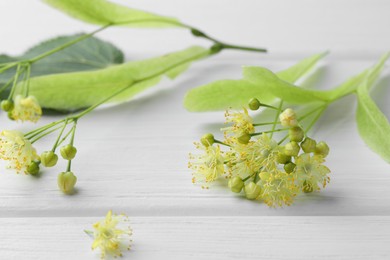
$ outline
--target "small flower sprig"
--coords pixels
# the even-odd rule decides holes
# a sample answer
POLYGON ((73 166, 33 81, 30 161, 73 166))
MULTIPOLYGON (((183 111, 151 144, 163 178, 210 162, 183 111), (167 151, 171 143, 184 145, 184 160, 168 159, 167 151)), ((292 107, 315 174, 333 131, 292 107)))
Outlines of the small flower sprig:
POLYGON ((262 107, 274 109, 276 113, 275 120, 271 122, 265 122, 255 123, 247 108, 243 108, 243 111, 237 112, 229 111, 225 112, 226 122, 229 126, 221 129, 224 134, 224 141, 216 140, 213 134, 206 134, 201 138, 200 143, 195 143, 196 147, 201 150, 202 154, 190 154, 189 168, 193 171, 193 183, 201 183, 203 188, 208 188, 211 183, 222 177, 228 178, 228 185, 232 192, 239 193, 243 192, 246 198, 252 200, 261 200, 271 207, 291 205, 295 197, 301 192, 308 193, 319 191, 327 185, 330 180, 329 176, 330 170, 323 164, 329 152, 329 147, 324 141, 318 142, 308 136, 308 132, 328 105, 321 105, 299 118, 294 110, 290 108, 282 109, 283 102, 277 107, 261 103, 258 99, 252 98, 248 105, 249 109, 255 111, 262 107), (273 139, 273 134, 277 132, 288 132, 279 142, 273 139), (313 116, 315 115, 307 128, 303 129, 301 122, 313 116), (271 129, 257 132, 256 127, 269 127, 271 129), (227 148, 223 152, 222 147, 227 148))
POLYGON ((93 224, 93 230, 84 230, 84 232, 94 238, 92 245, 92 250, 100 249, 101 253, 101 259, 104 259, 108 256, 117 257, 121 257, 124 250, 131 250, 132 239, 131 238, 133 233, 132 229, 128 223, 129 219, 127 215, 122 214, 118 215, 109 210, 104 220, 102 220, 93 224))

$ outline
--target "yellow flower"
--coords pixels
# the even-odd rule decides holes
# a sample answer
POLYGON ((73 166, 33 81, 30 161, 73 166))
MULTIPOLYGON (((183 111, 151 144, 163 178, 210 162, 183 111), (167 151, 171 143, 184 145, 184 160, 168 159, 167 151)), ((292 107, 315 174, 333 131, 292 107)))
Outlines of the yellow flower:
POLYGON ((193 180, 192 178, 193 183, 198 182, 203 182, 207 184, 216 180, 216 179, 224 174, 224 158, 220 149, 220 145, 214 146, 210 146, 206 147, 195 142, 197 149, 203 150, 203 154, 197 155, 190 154, 190 161, 188 167, 193 170, 193 180))
POLYGON ((315 155, 311 156, 309 153, 305 153, 296 158, 296 167, 294 172, 295 178, 298 184, 303 190, 312 191, 317 191, 321 189, 321 187, 325 187, 327 183, 329 183, 330 179, 328 175, 330 172, 329 168, 321 164, 325 161, 323 157, 319 155, 315 155))
POLYGON ((278 153, 280 149, 276 142, 272 139, 266 134, 262 134, 257 140, 251 141, 246 145, 237 143, 232 146, 232 151, 229 153, 235 155, 235 158, 231 160, 229 164, 232 168, 232 176, 239 176, 243 178, 247 176, 252 174, 257 173, 262 169, 271 172, 277 169, 277 163, 276 161, 278 153))
POLYGON ((292 204, 294 198, 297 194, 298 190, 294 182, 293 176, 284 172, 278 171, 272 174, 267 174, 261 175, 261 179, 258 183, 262 190, 261 197, 268 206, 273 207, 286 205, 288 206, 292 204))
POLYGON ((226 111, 225 115, 226 119, 226 123, 233 123, 233 125, 229 127, 222 128, 221 130, 224 131, 226 139, 228 136, 228 134, 232 134, 236 138, 240 137, 244 133, 248 134, 256 132, 255 131, 255 129, 253 125, 253 120, 251 116, 249 115, 248 110, 244 108, 243 112, 236 112, 232 113, 228 111, 226 111))
POLYGON ((94 224, 93 227, 94 229, 93 234, 94 240, 92 246, 92 250, 99 248, 101 251, 101 258, 104 259, 107 255, 117 257, 122 255, 122 250, 130 250, 131 246, 131 242, 132 230, 130 226, 126 225, 128 221, 128 217, 122 214, 120 215, 113 214, 111 209, 107 214, 105 219, 94 224))
POLYGON ((37 100, 34 96, 29 96, 25 98, 21 95, 17 95, 14 100, 14 107, 11 113, 12 118, 18 121, 19 120, 23 122, 26 121, 37 122, 40 118, 42 114, 42 110, 37 100))
POLYGON ((15 169, 18 173, 23 170, 27 174, 27 168, 33 160, 39 159, 35 149, 32 145, 30 141, 26 138, 24 136, 22 132, 11 130, 5 130, 0 133, 0 159, 4 160, 9 161, 8 168, 15 169))

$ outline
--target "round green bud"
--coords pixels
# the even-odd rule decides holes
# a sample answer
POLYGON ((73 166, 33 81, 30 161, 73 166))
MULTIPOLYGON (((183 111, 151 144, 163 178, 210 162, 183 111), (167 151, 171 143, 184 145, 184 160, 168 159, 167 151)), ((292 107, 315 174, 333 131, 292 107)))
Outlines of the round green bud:
POLYGON ((303 140, 304 136, 304 132, 302 128, 298 126, 296 126, 289 129, 289 138, 291 141, 300 142, 303 140))
POLYGON ((296 166, 294 163, 290 162, 284 165, 284 170, 285 168, 286 173, 292 173, 294 170, 296 166))
POLYGON ((304 152, 307 153, 315 152, 316 146, 316 141, 308 137, 306 137, 304 141, 301 144, 301 146, 304 152))
POLYGON ((14 106, 14 103, 10 100, 3 100, 1 103, 1 109, 6 112, 8 112, 12 110, 14 106))
POLYGON ((200 141, 201 141, 202 144, 206 147, 208 147, 214 144, 215 140, 213 134, 209 133, 208 133, 204 135, 203 135, 200 141))
POLYGON ((58 156, 52 151, 46 151, 42 153, 41 156, 40 155, 42 165, 46 167, 51 167, 55 166, 58 160, 58 156))
POLYGON ((317 143, 315 150, 315 154, 323 156, 325 158, 329 153, 329 147, 325 142, 321 141, 322 142, 317 143))
POLYGON ((240 193, 243 187, 244 187, 244 183, 242 179, 240 177, 236 176, 234 177, 233 177, 229 180, 228 185, 232 192, 239 193, 240 193))
POLYGON ((40 168, 39 166, 40 162, 36 161, 31 161, 31 162, 28 166, 26 171, 28 172, 26 173, 33 175, 37 175, 39 172, 40 168))
POLYGON ((12 110, 10 111, 8 111, 7 115, 10 120, 14 121, 15 119, 13 115, 12 110))
POLYGON ((211 54, 215 54, 220 52, 223 48, 223 45, 218 43, 217 43, 213 45, 210 49, 211 54))
POLYGON ((74 188, 75 185, 77 181, 77 177, 71 172, 63 172, 59 174, 57 180, 58 186, 61 191, 67 194, 71 194, 73 192, 74 188))
POLYGON ((291 161, 291 156, 284 154, 286 153, 278 152, 276 159, 277 163, 281 164, 285 164, 291 161))
POLYGON ((204 33, 196 29, 191 29, 192 36, 193 35, 197 37, 203 37, 206 35, 204 33))
POLYGON ((250 109, 254 111, 258 110, 261 105, 260 101, 256 98, 252 98, 249 102, 248 105, 250 109))
POLYGON ((248 199, 252 200, 258 198, 261 192, 261 190, 260 186, 254 183, 255 182, 251 182, 246 185, 245 184, 244 191, 247 199, 248 199))
POLYGON ((260 171, 259 176, 262 181, 266 181, 269 180, 270 176, 271 176, 269 172, 261 172, 260 171))
POLYGON ((289 156, 298 156, 300 149, 300 148, 297 142, 292 141, 290 142, 285 145, 285 149, 284 153, 289 156))
POLYGON ((305 181, 303 185, 302 191, 305 193, 310 193, 314 191, 313 187, 305 181))
POLYGON ((66 160, 72 160, 75 156, 77 152, 77 150, 73 145, 69 144, 62 147, 61 146, 60 152, 61 156, 66 160))
POLYGON ((251 135, 249 133, 245 133, 243 134, 237 138, 237 141, 242 144, 248 144, 251 138, 251 135))

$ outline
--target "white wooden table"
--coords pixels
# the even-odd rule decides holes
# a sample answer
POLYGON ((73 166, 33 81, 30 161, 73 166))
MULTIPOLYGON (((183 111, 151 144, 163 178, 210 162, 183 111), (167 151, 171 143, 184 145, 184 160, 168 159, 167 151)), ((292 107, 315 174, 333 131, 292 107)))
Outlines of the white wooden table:
MULTIPOLYGON (((269 48, 270 54, 265 55, 230 52, 194 64, 189 71, 173 82, 167 80, 151 91, 126 104, 96 111, 80 121, 76 138, 76 145, 79 151, 72 168, 78 177, 78 194, 67 197, 58 191, 56 184, 57 173, 64 170, 65 164, 48 170, 38 179, 1 170, 0 181, 0 259, 99 259, 98 253, 90 251, 91 239, 82 232, 105 215, 109 209, 130 215, 134 234, 133 250, 125 255, 125 259, 364 259, 390 259, 390 166, 368 149, 358 136, 354 121, 355 97, 349 97, 333 105, 325 114, 314 131, 315 138, 327 140, 332 150, 327 163, 332 170, 331 182, 323 193, 299 197, 293 206, 280 209, 271 209, 263 204, 245 200, 220 187, 204 190, 192 185, 190 172, 187 168, 187 153, 193 150, 192 142, 205 132, 217 131, 223 121, 223 113, 190 114, 181 106, 186 90, 221 78, 240 78, 240 65, 256 65, 278 70, 285 68, 306 56, 325 50, 332 50, 313 82, 320 88, 329 88, 375 63, 379 56, 390 48, 388 1, 342 1, 338 0, 258 1, 213 0, 183 1, 122 0, 117 2, 159 13, 178 17, 226 41, 269 48)), ((73 20, 43 5, 40 1, 22 0, 4 1, 0 2, 0 51, 17 54, 39 41, 57 35, 91 30, 95 27, 73 20)), ((102 33, 100 37, 111 41, 123 49, 129 59, 140 59, 180 49, 192 44, 207 44, 191 37, 188 32, 177 30, 137 30, 116 28, 102 33)), ((390 115, 389 94, 390 81, 388 69, 373 95, 385 114, 390 115)), ((26 130, 34 128, 32 124, 18 125, 9 121, 3 112, 0 116, 1 129, 16 128, 26 130)), ((53 140, 48 138, 37 147, 42 151, 51 145, 53 140)), ((51 122, 58 117, 47 116, 39 124, 51 122)))

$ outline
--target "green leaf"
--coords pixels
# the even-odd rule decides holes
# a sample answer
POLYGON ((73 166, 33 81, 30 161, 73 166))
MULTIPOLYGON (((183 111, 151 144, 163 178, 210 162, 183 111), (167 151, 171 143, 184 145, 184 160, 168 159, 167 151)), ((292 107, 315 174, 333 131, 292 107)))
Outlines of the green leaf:
POLYGON ((247 104, 248 101, 252 98, 258 98, 261 102, 266 103, 273 100, 275 98, 268 93, 258 88, 252 83, 245 80, 220 80, 203 86, 192 89, 186 94, 184 101, 184 107, 188 110, 192 112, 210 111, 230 108, 239 108, 247 104))
POLYGON ((183 26, 178 20, 174 18, 161 16, 147 12, 130 8, 104 0, 43 0, 48 4, 62 11, 75 18, 91 24, 104 25, 112 24, 113 25, 120 25, 132 27, 172 27, 183 26))
MULTIPOLYGON (((105 68, 115 64, 123 63, 124 57, 123 53, 113 45, 94 37, 90 37, 71 46, 34 63, 31 68, 31 77, 52 74, 79 71, 93 70, 105 68)), ((75 35, 71 36, 62 36, 45 41, 34 47, 26 51, 23 55, 14 57, 4 55, 0 55, 0 63, 19 61, 30 59, 80 37, 82 35, 75 35)), ((15 69, 11 69, 0 74, 0 84, 6 83, 16 73, 15 69)))
POLYGON ((296 64, 287 69, 284 70, 277 73, 276 74, 279 78, 283 80, 293 84, 297 82, 297 81, 308 73, 318 62, 320 60, 328 54, 328 52, 324 52, 322 53, 313 55, 309 57, 304 59, 296 64))
MULTIPOLYGON (((195 46, 185 50, 158 57, 140 61, 135 61, 113 66, 103 69, 90 71, 56 74, 32 78, 30 81, 30 94, 35 96, 39 101, 42 107, 58 110, 62 110, 69 111, 87 107, 95 104, 107 98, 114 93, 126 88, 121 94, 116 96, 109 101, 112 102, 122 102, 128 100, 141 91, 158 83, 162 76, 177 76, 179 72, 183 72, 184 66, 188 66, 193 61, 203 58, 209 54, 209 50, 202 47, 195 46)), ((20 84, 17 89, 17 93, 21 91, 20 84)))
POLYGON ((266 68, 256 67, 244 67, 243 72, 244 78, 255 85, 256 85, 256 88, 261 89, 270 93, 274 96, 283 100, 286 102, 294 104, 303 104, 315 102, 326 102, 330 101, 330 96, 328 91, 323 91, 307 89, 301 88, 280 79, 273 73, 266 68))
POLYGON ((388 58, 390 53, 386 54, 378 64, 366 73, 365 80, 357 89, 358 105, 356 115, 357 126, 361 137, 370 148, 385 160, 390 163, 390 125, 388 119, 381 111, 369 95, 369 91, 378 77, 384 66, 385 62, 388 58))
POLYGON ((255 82, 247 79, 237 80, 221 80, 202 86, 193 89, 188 92, 184 100, 184 105, 187 110, 194 112, 196 112, 225 109, 230 107, 235 108, 239 108, 246 105, 251 98, 256 97, 264 103, 270 103, 275 99, 275 95, 270 90, 269 86, 270 84, 277 88, 280 87, 294 87, 289 83, 294 83, 311 70, 318 61, 325 56, 326 53, 322 53, 314 55, 303 60, 291 67, 278 73, 277 74, 277 78, 272 72, 266 71, 272 75, 255 82))

